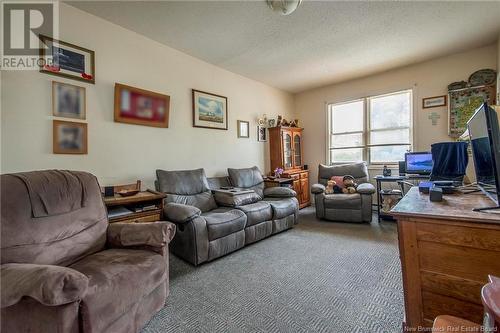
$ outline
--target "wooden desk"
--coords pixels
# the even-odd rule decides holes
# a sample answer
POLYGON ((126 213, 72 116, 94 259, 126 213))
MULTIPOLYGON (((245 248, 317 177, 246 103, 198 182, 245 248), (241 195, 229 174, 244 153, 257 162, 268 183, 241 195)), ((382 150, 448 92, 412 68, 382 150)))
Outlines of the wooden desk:
POLYGON ((126 197, 121 196, 115 193, 114 197, 104 197, 104 202, 108 210, 108 215, 115 207, 122 207, 131 210, 130 214, 112 217, 109 217, 109 223, 119 222, 126 223, 149 222, 154 222, 162 219, 163 209, 163 199, 167 196, 163 193, 151 190, 147 190, 139 192, 135 195, 126 197), (149 205, 153 209, 146 210, 141 210, 141 207, 148 207, 149 205))
POLYGON ((500 276, 500 212, 485 213, 473 212, 472 208, 492 206, 492 201, 482 194, 456 195, 444 195, 444 202, 430 202, 428 194, 420 194, 417 188, 411 188, 405 197, 391 210, 391 214, 397 219, 398 225, 399 249, 402 268, 405 306, 405 319, 404 326, 413 328, 424 327, 432 327, 433 319, 439 315, 450 315, 466 319, 478 323, 482 323, 483 309, 481 298, 481 287, 488 282, 488 274, 500 276))

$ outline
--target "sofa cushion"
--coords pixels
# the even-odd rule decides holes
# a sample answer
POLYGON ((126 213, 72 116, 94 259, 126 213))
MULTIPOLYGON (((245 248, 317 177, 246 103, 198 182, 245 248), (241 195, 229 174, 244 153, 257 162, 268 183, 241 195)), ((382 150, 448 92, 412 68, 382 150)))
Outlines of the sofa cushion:
MULTIPOLYGON (((20 263, 43 264, 66 266, 76 261, 83 256, 99 251, 104 248, 108 223, 107 214, 97 179, 91 174, 83 172, 71 172, 77 175, 84 188, 86 200, 84 207, 62 214, 33 218, 30 194, 26 185, 18 176, 10 174, 0 175, 1 218, 1 231, 0 250, 2 263, 20 263)), ((60 190, 60 195, 65 196, 71 189, 54 186, 54 191, 60 190)), ((37 171, 36 174, 42 179, 47 178, 47 171, 37 171)))
POLYGON ((361 209, 361 196, 357 192, 353 194, 330 194, 324 196, 324 204, 325 208, 329 209, 333 208, 338 209, 361 209))
POLYGON ((254 203, 250 204, 236 207, 238 209, 244 212, 247 217, 247 221, 246 226, 247 227, 266 221, 271 221, 273 214, 271 206, 268 202, 261 201, 254 203))
POLYGON ((241 211, 236 209, 226 208, 221 207, 208 212, 203 213, 202 216, 206 221, 208 232, 208 236, 209 240, 214 240, 231 234, 245 229, 246 221, 247 219, 245 214, 241 211))
POLYGON ((255 166, 250 168, 244 168, 240 169, 228 168, 228 174, 232 185, 236 187, 254 190, 261 198, 263 197, 264 181, 261 173, 258 167, 255 166))
POLYGON ((167 171, 158 169, 156 172, 160 192, 171 193, 181 195, 192 195, 208 191, 209 187, 207 178, 204 169, 200 168, 201 169, 189 170, 167 171))
POLYGON ((277 199, 271 198, 266 198, 263 202, 268 202, 271 206, 273 210, 273 219, 280 219, 295 213, 298 211, 298 202, 296 198, 277 199))
POLYGON ((186 195, 168 194, 164 201, 167 203, 176 203, 184 205, 193 206, 199 209, 203 212, 206 212, 211 210, 217 208, 217 205, 211 191, 208 191, 197 194, 191 195, 186 195))
POLYGON ((209 188, 208 181, 204 169, 197 169, 195 170, 167 171, 163 170, 156 170, 159 191, 167 193, 166 202, 171 202, 194 206, 198 208, 203 212, 208 211, 217 207, 215 201, 209 188))
POLYGON ((168 273, 166 267, 165 258, 160 255, 150 251, 117 249, 109 249, 88 256, 70 266, 88 277, 89 281, 87 293, 82 299, 81 312, 83 324, 92 332, 105 332, 108 324, 114 321, 124 314, 135 304, 140 302, 142 298, 149 294, 162 283, 164 283, 168 273))
POLYGON ((210 189, 212 190, 219 189, 222 187, 226 187, 231 186, 231 184, 228 176, 222 176, 218 177, 211 177, 207 178, 207 181, 210 189))
POLYGON ((292 189, 287 187, 275 186, 273 187, 269 187, 264 189, 264 197, 281 198, 297 197, 297 193, 292 189))

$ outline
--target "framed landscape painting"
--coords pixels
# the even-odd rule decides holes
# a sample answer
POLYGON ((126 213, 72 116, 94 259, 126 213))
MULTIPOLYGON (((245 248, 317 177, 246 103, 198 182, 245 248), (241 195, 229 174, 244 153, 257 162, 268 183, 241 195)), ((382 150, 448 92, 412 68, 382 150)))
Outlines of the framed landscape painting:
POLYGON ((217 129, 226 130, 228 129, 227 116, 228 111, 227 108, 227 98, 223 96, 213 94, 193 89, 192 91, 193 105, 193 126, 196 127, 217 129))
POLYGON ((40 58, 44 60, 45 65, 40 68, 40 72, 59 76, 95 84, 95 55, 94 51, 72 44, 54 39, 46 36, 40 35, 39 37, 42 44, 40 48, 40 58))
POLYGON ((169 120, 169 108, 170 96, 117 83, 116 82, 115 87, 114 117, 115 122, 120 122, 124 123, 148 126, 168 128, 169 120))

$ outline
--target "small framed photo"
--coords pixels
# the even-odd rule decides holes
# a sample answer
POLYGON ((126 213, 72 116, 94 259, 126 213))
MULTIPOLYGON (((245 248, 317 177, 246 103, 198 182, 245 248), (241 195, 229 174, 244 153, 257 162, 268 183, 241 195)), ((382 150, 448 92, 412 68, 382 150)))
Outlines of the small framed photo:
POLYGON ((44 60, 45 65, 40 68, 40 72, 50 74, 94 84, 95 82, 95 55, 94 51, 72 44, 54 39, 46 36, 40 35, 39 37, 42 45, 40 47, 40 58, 44 60))
POLYGON ((53 120, 53 154, 87 154, 87 124, 85 123, 53 120))
POLYGON ((208 128, 226 130, 228 129, 227 117, 228 117, 227 97, 192 89, 193 109, 193 127, 208 128))
POLYGON ((423 98, 422 108, 427 108, 440 107, 447 106, 447 96, 445 95, 441 96, 437 96, 433 97, 423 98))
POLYGON ((237 126, 238 138, 249 138, 249 122, 247 121, 238 120, 237 122, 237 126))
POLYGON ((267 141, 267 134, 266 127, 261 126, 257 126, 257 137, 259 142, 263 142, 267 141))
POLYGON ((169 108, 170 96, 117 83, 116 82, 115 87, 114 116, 115 122, 157 127, 161 127, 168 128, 169 120, 169 108))
POLYGON ((59 117, 74 118, 84 120, 86 119, 86 92, 85 88, 69 84, 53 81, 52 82, 52 107, 54 116, 59 117))

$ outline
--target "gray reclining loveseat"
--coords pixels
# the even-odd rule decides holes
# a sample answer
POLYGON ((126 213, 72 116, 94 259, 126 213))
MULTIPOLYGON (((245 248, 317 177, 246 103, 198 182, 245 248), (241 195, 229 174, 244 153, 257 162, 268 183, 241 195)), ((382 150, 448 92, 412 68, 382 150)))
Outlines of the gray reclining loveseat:
POLYGON ((264 188, 264 183, 262 175, 257 167, 241 169, 228 169, 228 177, 207 178, 203 169, 176 171, 157 170, 157 190, 167 194, 165 201, 165 219, 177 224, 177 232, 171 244, 171 251, 179 257, 195 265, 218 258, 271 235, 292 227, 297 222, 298 202, 294 191, 287 188, 264 188), (245 190, 241 195, 233 195, 219 191, 221 186, 232 186, 245 190))

